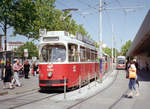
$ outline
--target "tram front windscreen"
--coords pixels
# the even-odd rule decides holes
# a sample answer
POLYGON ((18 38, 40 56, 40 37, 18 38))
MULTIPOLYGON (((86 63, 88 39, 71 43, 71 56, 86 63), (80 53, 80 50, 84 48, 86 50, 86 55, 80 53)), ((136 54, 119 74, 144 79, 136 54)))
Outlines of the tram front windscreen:
POLYGON ((61 45, 46 45, 42 47, 41 52, 41 56, 39 57, 41 57, 40 61, 43 62, 64 62, 66 59, 66 50, 65 46, 61 45))

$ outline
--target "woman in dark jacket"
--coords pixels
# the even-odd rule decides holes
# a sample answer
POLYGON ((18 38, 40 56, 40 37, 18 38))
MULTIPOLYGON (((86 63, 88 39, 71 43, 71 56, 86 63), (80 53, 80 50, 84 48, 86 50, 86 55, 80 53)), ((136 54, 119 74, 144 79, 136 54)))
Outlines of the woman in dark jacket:
POLYGON ((6 88, 6 82, 9 82, 9 88, 12 88, 11 80, 12 78, 12 67, 9 61, 7 61, 6 65, 3 72, 3 78, 4 76, 3 83, 3 88, 6 88))
POLYGON ((30 65, 28 61, 27 60, 24 64, 24 69, 25 79, 29 79, 28 74, 29 76, 30 66, 30 65))

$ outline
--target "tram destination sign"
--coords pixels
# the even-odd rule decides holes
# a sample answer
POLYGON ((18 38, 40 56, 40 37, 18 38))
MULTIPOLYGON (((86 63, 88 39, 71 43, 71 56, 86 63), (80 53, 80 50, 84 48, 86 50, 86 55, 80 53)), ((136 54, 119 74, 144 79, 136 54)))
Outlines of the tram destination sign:
POLYGON ((43 41, 45 42, 50 41, 58 41, 59 39, 59 37, 43 37, 43 41))

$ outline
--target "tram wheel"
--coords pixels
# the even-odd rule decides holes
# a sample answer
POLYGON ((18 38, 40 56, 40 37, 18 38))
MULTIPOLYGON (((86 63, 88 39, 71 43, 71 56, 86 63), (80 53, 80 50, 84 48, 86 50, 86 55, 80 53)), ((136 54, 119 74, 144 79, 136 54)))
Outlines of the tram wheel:
POLYGON ((42 93, 46 92, 46 88, 44 87, 40 87, 40 88, 39 92, 43 92, 42 93))

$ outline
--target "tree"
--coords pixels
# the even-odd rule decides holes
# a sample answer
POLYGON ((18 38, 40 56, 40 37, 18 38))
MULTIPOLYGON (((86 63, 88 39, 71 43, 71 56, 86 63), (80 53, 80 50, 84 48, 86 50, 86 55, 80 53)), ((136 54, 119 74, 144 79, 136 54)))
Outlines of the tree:
POLYGON ((68 10, 67 11, 63 11, 56 9, 55 8, 55 0, 17 0, 17 2, 14 8, 14 10, 16 11, 12 12, 14 17, 13 17, 12 21, 13 21, 12 25, 14 28, 14 34, 18 34, 26 36, 27 38, 31 38, 35 39, 35 40, 39 38, 39 29, 47 29, 47 31, 56 31, 60 30, 67 31, 75 35, 76 33, 77 32, 85 36, 89 37, 91 36, 87 34, 89 33, 83 28, 83 25, 77 25, 75 21, 75 20, 72 19, 72 16, 68 10))
POLYGON ((111 49, 107 47, 108 48, 102 48, 102 49, 104 52, 105 53, 109 55, 111 57, 112 50, 111 49))
POLYGON ((15 51, 19 53, 21 57, 24 57, 24 49, 28 49, 28 58, 32 59, 30 58, 34 57, 38 57, 38 49, 34 43, 30 42, 26 42, 26 43, 15 50, 15 51))
POLYGON ((132 43, 132 41, 130 40, 126 42, 125 45, 124 44, 121 48, 121 55, 126 56, 126 54, 132 43))
POLYGON ((16 5, 15 10, 13 13, 15 17, 14 17, 12 26, 14 27, 14 34, 18 34, 26 36, 28 38, 38 39, 39 37, 39 29, 42 28, 47 28, 49 27, 47 26, 51 24, 47 21, 51 22, 51 16, 53 15, 52 11, 53 13, 54 4, 54 0, 19 0, 16 5))
POLYGON ((14 8, 13 8, 16 4, 16 0, 0 0, 0 28, 2 29, 3 35, 4 36, 5 36, 4 40, 5 44, 5 49, 4 47, 5 51, 7 49, 6 45, 7 47, 6 43, 7 45, 7 32, 8 28, 10 28, 11 27, 13 14, 12 13, 14 10, 14 8))

